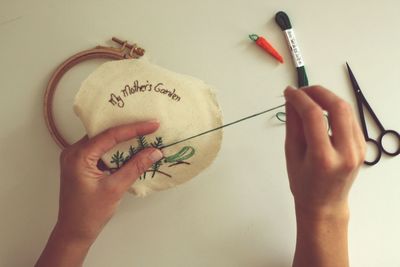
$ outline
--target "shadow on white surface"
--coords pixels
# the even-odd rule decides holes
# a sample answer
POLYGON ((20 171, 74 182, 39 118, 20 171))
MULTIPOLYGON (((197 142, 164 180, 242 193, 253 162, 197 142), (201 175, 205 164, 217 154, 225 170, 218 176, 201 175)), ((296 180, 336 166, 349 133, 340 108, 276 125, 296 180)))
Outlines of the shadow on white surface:
POLYGON ((52 226, 56 219, 58 203, 58 154, 59 150, 48 134, 42 116, 42 105, 41 92, 38 92, 36 99, 32 99, 32 105, 27 116, 28 120, 6 136, 2 142, 2 163, 4 167, 2 171, 3 187, 0 204, 0 208, 2 215, 2 247, 0 251, 0 266, 32 266, 39 254, 52 226))

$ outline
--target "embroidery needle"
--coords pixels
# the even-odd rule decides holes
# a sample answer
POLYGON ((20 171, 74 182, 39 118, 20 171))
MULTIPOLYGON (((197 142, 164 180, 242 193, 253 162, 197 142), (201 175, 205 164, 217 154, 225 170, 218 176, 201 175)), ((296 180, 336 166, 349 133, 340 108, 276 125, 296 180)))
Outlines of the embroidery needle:
POLYGON ((221 129, 238 123, 255 117, 269 112, 274 110, 285 106, 285 104, 283 104, 278 106, 277 106, 263 111, 258 113, 253 114, 251 115, 232 122, 226 124, 213 129, 211 129, 201 133, 195 135, 184 139, 179 141, 174 142, 170 144, 161 147, 158 149, 162 149, 173 146, 180 143, 193 139, 212 132, 216 131, 221 129))

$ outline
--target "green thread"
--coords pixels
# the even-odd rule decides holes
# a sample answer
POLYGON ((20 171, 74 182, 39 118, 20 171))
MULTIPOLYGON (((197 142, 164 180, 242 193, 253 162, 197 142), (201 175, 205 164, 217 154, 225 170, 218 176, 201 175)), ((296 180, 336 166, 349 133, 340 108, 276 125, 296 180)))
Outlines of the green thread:
MULTIPOLYGON (((286 113, 284 112, 277 112, 276 115, 275 115, 278 120, 284 123, 286 122, 286 113)), ((327 125, 327 129, 328 133, 330 132, 331 128, 331 126, 329 120, 329 116, 326 114, 324 114, 325 119, 326 117, 327 125)))
POLYGON ((131 159, 133 156, 139 152, 138 149, 137 149, 131 145, 129 148, 128 152, 129 154, 126 159, 127 160, 131 159))
POLYGON ((156 137, 156 141, 152 143, 151 142, 151 146, 155 148, 159 148, 162 147, 163 143, 162 137, 156 137))
POLYGON ((278 120, 282 122, 286 122, 286 113, 284 112, 277 112, 275 115, 278 120))
POLYGON ((299 88, 308 86, 309 84, 308 78, 306 73, 305 66, 300 67, 296 68, 298 76, 298 86, 299 88))
POLYGON ((180 143, 185 142, 192 139, 202 136, 221 129, 241 122, 247 120, 261 115, 272 111, 285 106, 285 104, 283 104, 278 106, 262 111, 251 115, 237 120, 220 126, 206 131, 180 140, 161 147, 161 149, 162 149, 176 145, 180 143))
POLYGON ((250 34, 249 37, 252 41, 257 41, 259 37, 257 34, 250 34))
POLYGON ((194 148, 189 146, 184 146, 180 151, 175 154, 171 156, 167 157, 164 158, 164 162, 169 163, 181 162, 190 158, 195 154, 195 150, 194 148))
MULTIPOLYGON (((148 147, 149 147, 149 145, 145 137, 144 136, 140 136, 137 138, 138 142, 138 150, 140 151, 148 147)), ((147 178, 146 177, 146 172, 144 172, 143 175, 143 179, 147 178)))
POLYGON ((140 136, 137 138, 139 146, 138 148, 139 150, 143 150, 145 148, 149 147, 149 145, 145 137, 144 136, 140 136))
MULTIPOLYGON (((276 22, 282 30, 283 31, 285 31, 293 28, 290 20, 288 16, 285 12, 281 11, 279 11, 275 16, 275 20, 276 22)), ((299 88, 304 87, 309 85, 309 84, 305 68, 306 67, 302 66, 300 67, 296 67, 297 74, 298 78, 298 86, 299 88)), ((289 47, 292 47, 292 45, 289 41, 289 47)), ((292 53, 293 55, 293 51, 292 49, 292 53)), ((297 55, 301 56, 300 54, 297 55)))
MULTIPOLYGON (((152 175, 151 177, 153 178, 162 165, 164 161, 160 160, 158 161, 152 165, 151 172, 152 170, 152 175)), ((151 142, 151 146, 158 149, 158 148, 162 147, 163 143, 162 137, 156 137, 156 141, 152 143, 151 142)))
POLYGON ((110 163, 113 163, 117 165, 117 168, 119 168, 126 162, 124 157, 123 156, 124 152, 120 152, 119 149, 114 155, 113 153, 112 160, 111 159, 110 163))

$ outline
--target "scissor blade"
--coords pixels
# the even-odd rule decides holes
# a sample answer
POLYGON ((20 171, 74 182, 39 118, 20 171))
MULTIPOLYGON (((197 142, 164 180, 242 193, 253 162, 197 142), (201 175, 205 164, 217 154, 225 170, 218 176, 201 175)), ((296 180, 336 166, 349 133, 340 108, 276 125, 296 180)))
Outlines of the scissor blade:
POLYGON ((355 91, 356 95, 360 93, 361 91, 361 90, 355 77, 348 63, 346 61, 346 64, 350 78, 352 85, 353 90, 355 91))
MULTIPOLYGON (((353 73, 348 63, 346 62, 347 67, 350 78, 352 84, 352 88, 355 94, 356 99, 357 101, 357 105, 360 119, 361 125, 365 140, 369 139, 365 119, 363 108, 363 102, 364 100, 366 104, 367 103, 364 97, 353 73)), ((374 113, 370 111, 370 114, 374 113)))

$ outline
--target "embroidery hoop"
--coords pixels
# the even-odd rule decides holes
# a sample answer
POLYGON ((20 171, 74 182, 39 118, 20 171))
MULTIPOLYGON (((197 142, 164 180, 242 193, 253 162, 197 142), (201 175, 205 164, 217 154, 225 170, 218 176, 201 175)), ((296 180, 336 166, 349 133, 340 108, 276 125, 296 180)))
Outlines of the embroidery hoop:
POLYGON ((80 52, 70 57, 57 67, 57 68, 52 75, 48 83, 44 96, 44 117, 46 124, 51 136, 58 146, 62 149, 70 146, 58 129, 55 123, 53 108, 54 95, 60 80, 71 68, 84 61, 97 58, 104 58, 113 60, 130 59, 136 59, 144 55, 145 50, 139 47, 135 44, 130 44, 126 41, 123 41, 114 37, 111 40, 120 45, 120 48, 101 46, 97 46, 94 48, 80 52))

